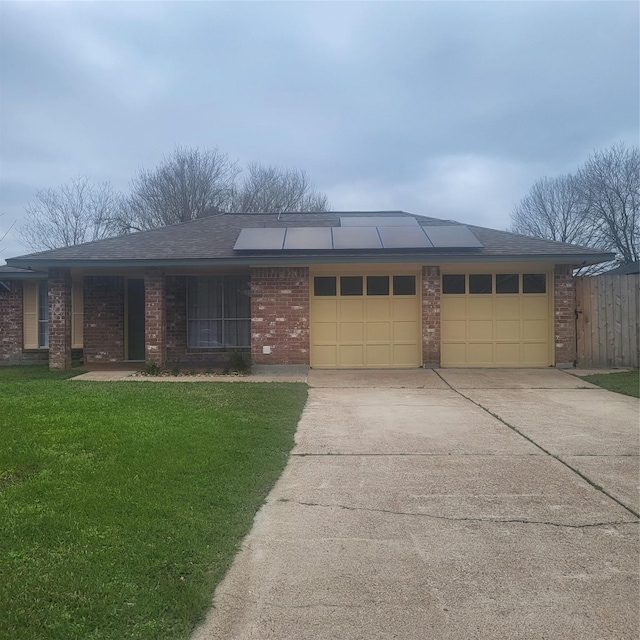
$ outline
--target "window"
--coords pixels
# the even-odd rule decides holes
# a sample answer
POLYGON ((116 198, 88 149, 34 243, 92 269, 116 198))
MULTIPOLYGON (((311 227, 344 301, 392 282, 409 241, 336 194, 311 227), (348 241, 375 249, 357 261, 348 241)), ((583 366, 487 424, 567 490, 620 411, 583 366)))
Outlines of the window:
POLYGON ((496 294, 515 294, 519 293, 519 274, 496 274, 496 294))
POLYGON ((443 275, 442 280, 442 294, 463 294, 466 292, 465 285, 465 275, 443 275))
POLYGON ((471 274, 469 277, 469 294, 491 294, 493 290, 492 287, 492 274, 471 274))
POLYGON ((341 296, 359 296, 363 295, 363 280, 362 276, 342 276, 340 279, 340 292, 341 296))
POLYGON ((248 276, 216 276, 212 277, 188 277, 187 315, 188 331, 188 347, 193 348, 230 348, 250 346, 250 284, 248 276))
POLYGON ((38 348, 48 348, 49 344, 49 315, 48 292, 48 284, 46 281, 38 282, 37 316, 38 318, 38 348))
POLYGON ((400 295, 408 295, 412 296, 416 294, 416 278, 412 275, 401 275, 397 276, 393 276, 393 295, 397 296, 400 295))
POLYGON ((337 289, 336 286, 336 276, 316 276, 314 279, 314 296, 336 296, 337 289))
POLYGON ((389 296, 389 276, 367 276, 367 296, 389 296))
POLYGON ((523 293, 528 294, 542 294, 546 293, 546 274, 523 274, 523 293))

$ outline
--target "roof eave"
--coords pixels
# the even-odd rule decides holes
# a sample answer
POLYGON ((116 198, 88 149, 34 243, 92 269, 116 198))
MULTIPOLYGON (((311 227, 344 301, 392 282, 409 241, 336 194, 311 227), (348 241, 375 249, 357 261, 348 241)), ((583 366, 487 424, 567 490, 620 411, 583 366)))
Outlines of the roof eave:
MULTIPOLYGON (((616 255, 612 253, 558 254, 511 254, 489 255, 472 252, 449 254, 431 252, 374 254, 365 252, 360 254, 325 255, 321 254, 261 255, 246 255, 222 258, 149 259, 77 260, 42 260, 14 258, 7 261, 10 266, 22 268, 83 268, 134 267, 138 268, 188 266, 220 266, 279 265, 307 263, 313 264, 391 262, 464 263, 539 262, 587 266, 612 261, 616 255)), ((42 278, 43 274, 34 272, 26 274, 12 274, 13 279, 42 278)))

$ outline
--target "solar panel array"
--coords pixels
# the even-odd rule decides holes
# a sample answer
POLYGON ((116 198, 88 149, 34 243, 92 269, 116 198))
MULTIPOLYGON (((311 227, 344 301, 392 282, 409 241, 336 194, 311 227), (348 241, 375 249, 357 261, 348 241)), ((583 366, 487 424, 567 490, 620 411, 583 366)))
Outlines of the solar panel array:
POLYGON ((482 248, 482 244, 465 225, 450 225, 423 227, 419 225, 416 218, 341 218, 341 225, 344 221, 363 220, 372 221, 384 220, 385 224, 372 225, 348 224, 338 227, 294 227, 272 228, 242 228, 234 247, 236 251, 309 251, 360 250, 444 249, 449 248, 465 249, 482 248), (414 223, 386 224, 388 220, 412 220, 414 223))

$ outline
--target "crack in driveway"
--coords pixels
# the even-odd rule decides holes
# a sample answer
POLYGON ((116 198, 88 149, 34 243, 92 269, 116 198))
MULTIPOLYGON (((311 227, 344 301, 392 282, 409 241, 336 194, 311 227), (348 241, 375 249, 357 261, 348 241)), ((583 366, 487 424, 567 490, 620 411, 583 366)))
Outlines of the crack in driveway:
POLYGON ((562 464, 584 480, 592 487, 606 496, 637 518, 640 518, 640 514, 607 491, 583 473, 560 457, 546 449, 532 438, 478 402, 467 396, 447 382, 438 371, 434 370, 437 375, 456 393, 490 415, 529 442, 550 457, 556 460, 562 464))
POLYGON ((278 502, 293 503, 301 506, 329 508, 337 508, 350 511, 362 511, 412 517, 423 517, 431 519, 461 522, 479 522, 503 524, 521 524, 544 525, 563 528, 581 529, 608 526, 615 526, 631 524, 639 524, 640 520, 624 521, 611 521, 577 524, 570 524, 548 521, 520 519, 508 519, 473 517, 458 517, 446 516, 425 512, 407 512, 371 507, 364 507, 352 506, 336 503, 324 503, 310 502, 286 499, 279 499, 278 502))

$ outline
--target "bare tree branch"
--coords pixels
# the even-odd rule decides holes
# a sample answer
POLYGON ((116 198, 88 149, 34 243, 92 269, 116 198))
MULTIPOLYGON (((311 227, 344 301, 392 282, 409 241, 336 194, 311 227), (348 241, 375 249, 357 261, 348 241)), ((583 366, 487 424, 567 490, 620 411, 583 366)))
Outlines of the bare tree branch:
POLYGON ((112 190, 111 186, 107 183, 92 185, 88 177, 81 176, 55 189, 38 190, 33 201, 25 208, 26 216, 25 222, 18 228, 18 237, 24 245, 34 251, 50 249, 74 245, 115 235, 113 221, 121 206, 121 196, 112 190))
POLYGON ((577 177, 578 185, 587 207, 590 218, 600 231, 603 245, 617 253, 620 264, 626 264, 640 260, 640 148, 628 148, 620 142, 607 150, 593 152, 579 171, 577 177))
POLYGON ((640 151, 638 147, 629 149, 620 142, 607 150, 593 152, 576 174, 542 179, 536 182, 512 213, 512 231, 526 235, 588 246, 616 253, 618 264, 625 264, 639 260, 640 242, 640 151))
POLYGON ((272 213, 326 211, 330 208, 325 194, 316 191, 311 184, 305 171, 297 169, 289 169, 273 166, 268 166, 257 163, 250 163, 248 167, 248 175, 235 195, 232 207, 233 212, 260 213, 272 213))
POLYGON ((235 162, 230 161, 227 155, 220 152, 216 149, 204 150, 176 147, 172 155, 164 158, 160 165, 154 170, 141 170, 138 176, 132 181, 131 191, 121 223, 122 230, 136 230, 149 229, 187 221, 223 212, 229 209, 235 186, 236 175, 240 172, 235 162))

